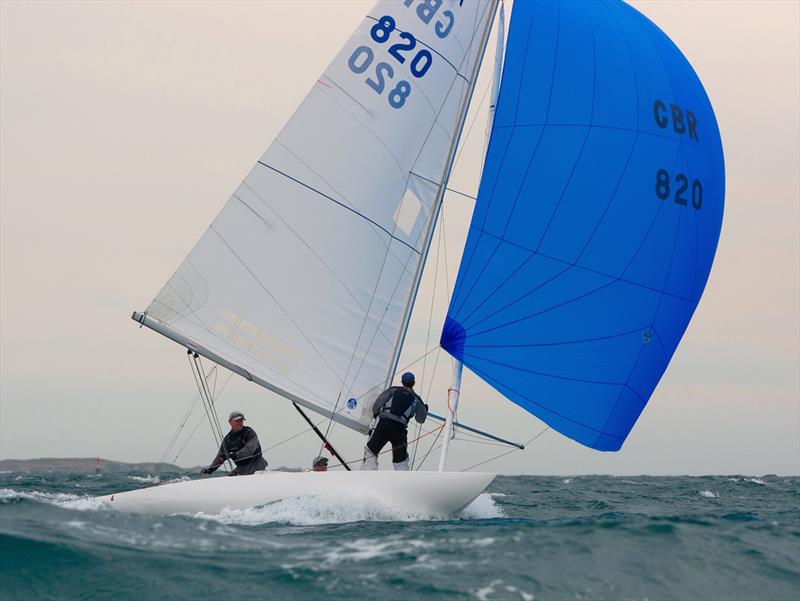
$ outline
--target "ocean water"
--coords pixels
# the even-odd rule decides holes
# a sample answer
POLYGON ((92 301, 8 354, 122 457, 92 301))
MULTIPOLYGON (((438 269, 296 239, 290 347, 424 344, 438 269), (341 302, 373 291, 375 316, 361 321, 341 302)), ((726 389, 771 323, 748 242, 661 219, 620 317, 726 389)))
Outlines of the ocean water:
POLYGON ((688 477, 498 477, 487 493, 457 517, 444 520, 396 513, 361 499, 294 499, 244 511, 227 511, 214 515, 153 517, 125 514, 98 507, 92 496, 157 483, 180 474, 153 477, 142 473, 89 475, 0 473, 0 600, 41 599, 463 599, 573 600, 590 599, 635 600, 685 599, 800 600, 800 478, 728 476, 688 477))

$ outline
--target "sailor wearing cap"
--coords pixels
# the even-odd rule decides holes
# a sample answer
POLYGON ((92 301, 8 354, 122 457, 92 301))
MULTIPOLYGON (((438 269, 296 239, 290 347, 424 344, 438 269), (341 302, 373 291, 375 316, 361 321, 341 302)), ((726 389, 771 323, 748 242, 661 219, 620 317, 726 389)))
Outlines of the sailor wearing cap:
POLYGON ((201 469, 201 476, 215 472, 228 458, 236 464, 236 468, 228 475, 232 476, 252 474, 257 471, 266 469, 268 463, 263 457, 258 437, 253 429, 244 425, 245 417, 241 411, 232 411, 229 416, 230 432, 224 437, 217 455, 208 467, 201 469))
POLYGON ((373 405, 373 417, 378 418, 378 422, 367 443, 361 470, 378 470, 378 455, 387 442, 391 442, 393 455, 393 469, 398 470, 409 470, 409 458, 407 450, 407 426, 412 416, 421 424, 425 421, 429 408, 413 390, 415 379, 413 372, 405 372, 401 379, 402 386, 390 387, 378 396, 373 405))

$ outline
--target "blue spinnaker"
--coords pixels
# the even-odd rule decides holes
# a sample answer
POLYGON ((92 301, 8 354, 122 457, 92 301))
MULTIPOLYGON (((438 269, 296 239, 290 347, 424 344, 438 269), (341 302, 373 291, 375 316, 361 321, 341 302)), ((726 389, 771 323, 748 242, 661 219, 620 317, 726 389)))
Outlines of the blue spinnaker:
POLYGON ((623 2, 564 2, 515 0, 499 99, 477 202, 441 341, 442 347, 512 401, 542 419, 554 429, 590 448, 618 451, 660 380, 695 310, 707 281, 720 234, 724 200, 724 161, 719 131, 711 104, 694 70, 673 42, 648 19, 623 2))

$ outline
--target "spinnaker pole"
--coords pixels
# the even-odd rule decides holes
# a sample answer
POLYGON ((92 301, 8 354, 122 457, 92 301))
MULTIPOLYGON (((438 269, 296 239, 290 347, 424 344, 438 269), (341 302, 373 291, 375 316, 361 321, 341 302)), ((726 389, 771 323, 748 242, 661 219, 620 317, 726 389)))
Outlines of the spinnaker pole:
MULTIPOLYGON (((454 437, 454 423, 459 400, 463 369, 463 363, 454 357, 451 384, 448 390, 448 409, 444 431, 444 439, 442 445, 438 470, 441 472, 445 471, 447 457, 450 440, 454 437)), ((493 75, 492 90, 486 133, 484 159, 489 143, 500 87, 504 52, 505 24, 504 4, 501 0, 499 14, 496 47, 495 62, 493 75)))

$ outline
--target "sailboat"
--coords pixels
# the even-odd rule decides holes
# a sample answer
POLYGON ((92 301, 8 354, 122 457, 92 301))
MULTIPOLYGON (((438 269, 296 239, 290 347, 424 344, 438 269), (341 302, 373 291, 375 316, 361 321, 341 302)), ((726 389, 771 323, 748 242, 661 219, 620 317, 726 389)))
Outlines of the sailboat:
MULTIPOLYGON (((720 233, 724 202, 724 161, 719 130, 710 101, 689 62, 662 30, 622 1, 571 2, 515 0, 505 50, 499 33, 490 136, 476 203, 440 342, 454 362, 438 471, 283 473, 177 482, 103 497, 112 508, 149 513, 197 512, 259 505, 286 498, 340 492, 361 494, 428 515, 451 515, 469 504, 492 482, 494 474, 447 471, 447 456, 455 425, 464 367, 561 434, 600 452, 620 449, 666 369, 706 287, 720 233)), ((134 321, 167 337, 185 349, 338 424, 367 434, 373 399, 392 383, 479 71, 498 10, 498 0, 382 0, 377 2, 186 258, 145 311, 132 313, 134 321)))

